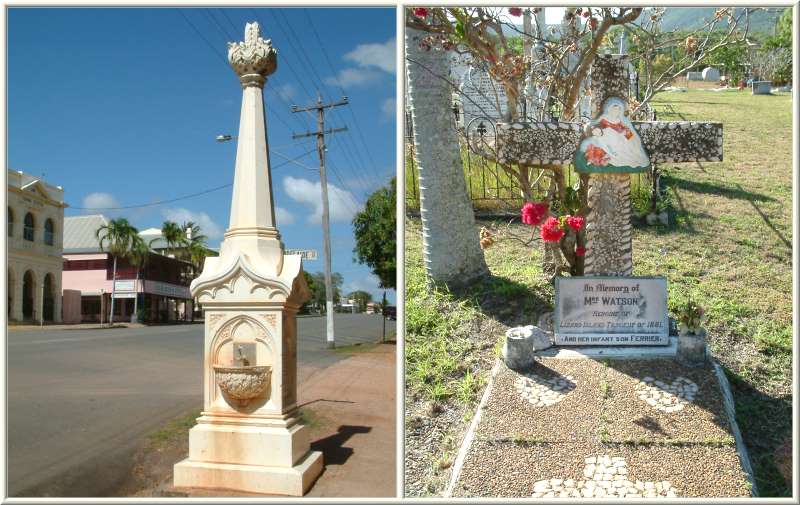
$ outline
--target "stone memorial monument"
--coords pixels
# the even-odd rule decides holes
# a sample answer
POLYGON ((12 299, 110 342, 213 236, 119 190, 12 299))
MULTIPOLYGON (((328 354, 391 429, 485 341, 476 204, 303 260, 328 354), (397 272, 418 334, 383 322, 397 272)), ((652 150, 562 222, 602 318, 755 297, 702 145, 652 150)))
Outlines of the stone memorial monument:
POLYGON ((247 23, 244 42, 229 43, 228 58, 241 83, 243 91, 230 220, 218 257, 207 258, 201 275, 191 283, 191 292, 205 308, 204 366, 203 372, 204 398, 203 412, 189 433, 189 457, 174 466, 174 486, 180 487, 223 488, 249 492, 302 496, 322 471, 322 453, 310 450, 308 428, 302 424, 297 405, 297 335, 296 312, 310 295, 303 277, 301 255, 286 255, 276 227, 264 114, 263 89, 267 77, 277 69, 277 53, 269 40, 262 40, 258 23, 247 23))

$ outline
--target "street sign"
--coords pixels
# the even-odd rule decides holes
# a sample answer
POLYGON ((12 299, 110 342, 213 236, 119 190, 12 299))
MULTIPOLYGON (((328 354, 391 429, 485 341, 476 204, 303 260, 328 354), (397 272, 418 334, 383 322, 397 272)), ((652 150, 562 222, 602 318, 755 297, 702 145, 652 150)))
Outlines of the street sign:
POLYGON ((317 260, 318 255, 316 250, 308 249, 286 249, 285 253, 288 255, 296 255, 298 254, 302 256, 302 259, 311 261, 313 260, 317 260))
POLYGON ((115 291, 119 292, 120 291, 134 291, 135 287, 134 280, 117 280, 115 283, 115 291))

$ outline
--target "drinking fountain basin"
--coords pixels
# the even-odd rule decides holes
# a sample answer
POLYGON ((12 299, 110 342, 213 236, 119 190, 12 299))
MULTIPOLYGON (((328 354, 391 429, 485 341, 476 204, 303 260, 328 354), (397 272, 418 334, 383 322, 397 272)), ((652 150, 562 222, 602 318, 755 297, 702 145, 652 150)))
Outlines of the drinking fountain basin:
POLYGON ((234 399, 242 401, 247 401, 262 396, 267 390, 270 384, 271 366, 213 366, 216 373, 217 381, 221 390, 228 396, 234 399))

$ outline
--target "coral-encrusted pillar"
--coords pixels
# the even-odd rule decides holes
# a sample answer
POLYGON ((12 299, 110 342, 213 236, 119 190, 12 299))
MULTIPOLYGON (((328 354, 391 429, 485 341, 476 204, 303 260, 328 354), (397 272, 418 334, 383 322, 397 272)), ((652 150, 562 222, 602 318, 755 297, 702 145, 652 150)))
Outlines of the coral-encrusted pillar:
POLYGON ((296 312, 309 296, 299 255, 285 255, 275 223, 263 101, 263 88, 267 76, 275 71, 277 53, 270 41, 261 38, 258 23, 248 23, 245 28, 245 42, 229 44, 228 59, 242 82, 243 93, 230 220, 218 257, 207 258, 201 275, 191 283, 191 292, 205 308, 204 371, 204 409, 189 435, 189 457, 174 466, 174 486, 179 487, 223 488, 251 492, 301 496, 309 489, 322 469, 322 453, 310 450, 307 428, 301 423, 297 407, 297 371, 296 312))

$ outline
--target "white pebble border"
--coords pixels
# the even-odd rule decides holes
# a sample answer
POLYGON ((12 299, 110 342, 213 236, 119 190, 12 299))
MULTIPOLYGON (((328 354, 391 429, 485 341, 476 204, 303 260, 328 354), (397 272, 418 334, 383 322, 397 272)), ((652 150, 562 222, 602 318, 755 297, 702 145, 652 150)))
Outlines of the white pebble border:
POLYGON ((549 379, 545 379, 534 373, 528 373, 522 375, 516 379, 514 386, 517 391, 524 398, 536 407, 545 407, 559 402, 577 386, 572 376, 557 376, 549 379))
POLYGON ((677 412, 683 409, 689 402, 693 402, 698 390, 697 384, 684 377, 678 377, 670 384, 665 383, 652 377, 645 377, 638 383, 636 392, 638 397, 652 407, 662 412, 669 413, 677 412))
POLYGON ((621 457, 611 457, 606 455, 586 458, 583 473, 583 480, 556 478, 534 482, 532 498, 601 498, 605 497, 626 498, 635 498, 678 497, 669 481, 652 482, 632 481, 627 478, 628 471, 625 459, 621 457))

